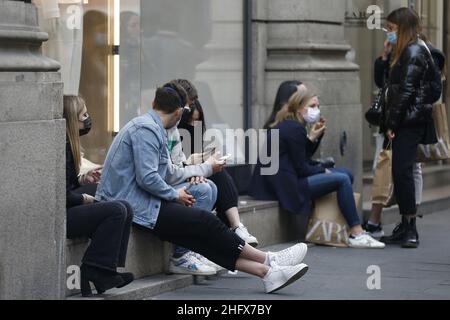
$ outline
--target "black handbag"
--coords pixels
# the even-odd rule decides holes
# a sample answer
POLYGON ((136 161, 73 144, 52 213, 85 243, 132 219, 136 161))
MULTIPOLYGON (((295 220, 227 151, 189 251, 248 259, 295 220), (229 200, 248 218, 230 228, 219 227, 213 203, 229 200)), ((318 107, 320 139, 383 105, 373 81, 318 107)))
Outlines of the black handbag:
POLYGON ((384 107, 385 101, 385 96, 387 88, 387 86, 384 86, 379 92, 372 105, 367 112, 366 111, 365 117, 368 123, 373 126, 379 126, 381 125, 382 115, 382 108, 384 107))

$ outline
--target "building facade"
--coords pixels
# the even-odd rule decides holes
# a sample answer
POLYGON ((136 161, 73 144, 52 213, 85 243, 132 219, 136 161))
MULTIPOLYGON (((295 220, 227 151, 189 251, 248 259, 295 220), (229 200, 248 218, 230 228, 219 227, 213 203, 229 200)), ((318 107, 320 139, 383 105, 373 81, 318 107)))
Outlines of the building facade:
MULTIPOLYGON (((355 174, 357 192, 362 190, 363 164, 372 162, 375 150, 374 131, 363 120, 364 111, 368 108, 376 91, 373 79, 373 62, 381 51, 385 35, 382 30, 368 30, 366 22, 368 5, 378 5, 383 11, 382 17, 392 10, 402 6, 414 5, 421 14, 429 37, 437 47, 447 52, 449 23, 446 17, 450 7, 445 1, 369 0, 330 1, 326 0, 51 0, 15 1, 0 0, 0 210, 1 216, 0 249, 0 298, 64 298, 65 196, 61 191, 64 180, 64 122, 62 118, 62 94, 82 94, 94 121, 91 135, 81 138, 86 158, 97 163, 103 162, 114 135, 131 119, 149 110, 157 86, 175 78, 191 79, 199 90, 200 99, 205 109, 207 127, 224 132, 228 129, 260 129, 271 112, 277 88, 284 80, 301 80, 320 96, 323 115, 328 119, 328 132, 317 157, 334 156, 338 165, 350 168, 355 174)), ((224 143, 227 152, 233 153, 235 164, 245 163, 245 147, 224 143)))

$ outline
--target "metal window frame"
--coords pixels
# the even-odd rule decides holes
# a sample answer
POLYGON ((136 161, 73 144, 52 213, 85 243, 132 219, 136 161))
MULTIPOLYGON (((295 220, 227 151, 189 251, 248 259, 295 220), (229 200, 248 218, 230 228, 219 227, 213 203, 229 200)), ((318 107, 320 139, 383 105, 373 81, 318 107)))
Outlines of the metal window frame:
POLYGON ((243 56, 244 61, 243 90, 244 90, 243 94, 244 120, 244 130, 249 130, 252 126, 252 0, 243 0, 244 26, 244 58, 243 56))

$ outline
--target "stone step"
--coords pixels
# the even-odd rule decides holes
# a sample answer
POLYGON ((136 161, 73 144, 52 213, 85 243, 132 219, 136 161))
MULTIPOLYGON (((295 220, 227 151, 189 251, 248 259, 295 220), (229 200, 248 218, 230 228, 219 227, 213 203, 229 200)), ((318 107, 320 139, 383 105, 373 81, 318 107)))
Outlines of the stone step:
MULTIPOLYGON (((450 165, 446 164, 441 165, 424 165, 423 170, 423 174, 424 190, 433 189, 443 186, 446 186, 450 180, 450 165)), ((373 172, 366 172, 363 177, 363 196, 364 202, 371 200, 371 195, 373 179, 373 172)))
POLYGON ((194 277, 186 275, 170 275, 160 274, 136 280, 125 288, 109 290, 106 294, 90 298, 84 298, 79 295, 71 296, 66 300, 143 300, 167 292, 187 287, 194 283, 194 277))
MULTIPOLYGON (((170 255, 172 246, 137 228, 133 228, 128 251, 126 271, 133 272, 138 280, 126 288, 110 290, 107 295, 90 299, 109 299, 113 300, 142 299, 187 286, 202 281, 202 277, 166 275, 170 255)), ((249 197, 240 197, 239 202, 239 209, 242 221, 251 233, 258 238, 260 247, 264 247, 304 239, 306 228, 306 218, 294 216, 282 211, 279 207, 278 202, 264 201, 256 201, 249 197)), ((83 238, 78 240, 67 240, 66 265, 78 265, 89 242, 83 238)), ((68 299, 80 299, 79 291, 67 291, 68 299)))
MULTIPOLYGON (((429 189, 424 190, 423 195, 423 201, 419 209, 419 215, 426 215, 430 214, 434 212, 442 211, 450 207, 450 185, 446 185, 440 187, 429 189)), ((383 224, 392 224, 396 223, 400 220, 398 206, 392 206, 394 207, 383 209, 383 224)), ((366 218, 370 216, 371 208, 371 202, 366 200, 363 204, 364 217, 366 218)))
MULTIPOLYGON (((172 245, 161 241, 154 236, 137 228, 133 227, 131 232, 127 255, 127 262, 126 271, 134 273, 137 279, 159 274, 167 272, 167 263, 172 250, 172 245)), ((67 267, 80 265, 84 253, 89 244, 89 240, 85 239, 79 239, 75 240, 67 240, 66 247, 66 263, 67 267)), ((66 297, 80 293, 76 290, 72 291, 66 290, 66 297)))

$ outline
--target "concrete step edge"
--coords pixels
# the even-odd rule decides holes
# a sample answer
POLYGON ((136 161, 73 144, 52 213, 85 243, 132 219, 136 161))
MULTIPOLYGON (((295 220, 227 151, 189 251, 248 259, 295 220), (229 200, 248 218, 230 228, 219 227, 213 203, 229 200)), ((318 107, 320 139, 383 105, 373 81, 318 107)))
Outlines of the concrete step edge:
POLYGON ((67 300, 141 300, 150 298, 157 295, 187 287, 194 283, 194 277, 189 275, 171 275, 160 274, 136 280, 132 283, 124 288, 118 289, 113 289, 102 295, 89 298, 84 298, 79 295, 68 297, 67 300))
MULTIPOLYGON (((427 166, 423 167, 423 175, 426 176, 436 174, 445 173, 449 173, 450 171, 450 165, 448 164, 442 164, 444 165, 439 165, 427 166)), ((373 181, 373 176, 374 178, 373 172, 364 172, 363 177, 363 183, 366 184, 371 184, 373 181)))

